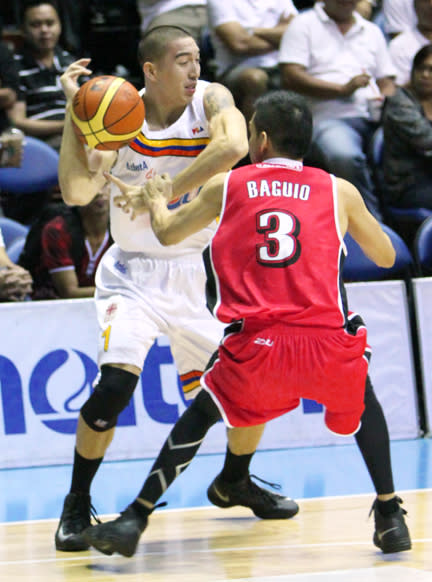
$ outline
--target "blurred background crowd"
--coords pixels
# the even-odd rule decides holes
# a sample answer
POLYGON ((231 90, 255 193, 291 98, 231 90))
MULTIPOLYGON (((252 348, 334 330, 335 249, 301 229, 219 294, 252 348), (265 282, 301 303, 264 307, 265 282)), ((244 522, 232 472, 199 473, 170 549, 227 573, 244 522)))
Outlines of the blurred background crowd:
POLYGON ((414 253, 415 236, 420 226, 432 213, 432 0, 235 0, 227 4, 216 0, 19 0, 0 4, 0 232, 0 301, 81 297, 93 296, 95 271, 101 257, 111 243, 107 191, 102 191, 88 207, 70 208, 63 204, 57 181, 56 170, 66 103, 59 79, 66 67, 77 58, 90 57, 92 73, 122 75, 140 89, 143 81, 136 57, 138 42, 148 29, 170 23, 186 29, 193 35, 201 50, 201 78, 225 84, 232 92, 238 107, 249 120, 255 98, 275 88, 289 89, 308 97, 314 117, 313 145, 305 161, 349 180, 359 189, 369 209, 379 221, 395 230, 414 253))

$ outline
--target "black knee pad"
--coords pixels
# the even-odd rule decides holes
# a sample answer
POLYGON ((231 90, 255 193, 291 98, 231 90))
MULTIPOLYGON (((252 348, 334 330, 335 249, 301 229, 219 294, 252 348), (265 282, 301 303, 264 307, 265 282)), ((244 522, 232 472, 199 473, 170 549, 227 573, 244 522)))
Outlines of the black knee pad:
POLYGON ((113 428, 116 424, 118 416, 128 404, 132 396, 138 381, 138 377, 134 374, 124 370, 110 366, 103 366, 101 372, 101 376, 97 385, 89 398, 81 409, 81 414, 87 425, 92 429, 99 432, 103 432, 113 428))

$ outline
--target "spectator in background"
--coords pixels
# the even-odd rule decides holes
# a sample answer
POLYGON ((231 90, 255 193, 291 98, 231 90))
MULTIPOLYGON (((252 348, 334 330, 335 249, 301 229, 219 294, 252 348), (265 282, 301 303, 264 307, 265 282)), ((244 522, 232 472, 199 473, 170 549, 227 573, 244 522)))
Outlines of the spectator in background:
POLYGON ((25 41, 23 51, 15 56, 19 72, 20 86, 20 92, 17 101, 11 110, 10 115, 14 125, 28 135, 42 139, 54 147, 59 148, 64 122, 66 100, 59 81, 60 77, 67 67, 74 59, 70 54, 62 49, 58 43, 61 32, 61 24, 56 0, 27 0, 22 6, 22 28, 25 41))
POLYGON ((25 299, 32 292, 32 278, 29 272, 25 269, 13 263, 9 258, 7 254, 2 234, 0 228, 0 301, 20 301, 25 299))
POLYGON ((106 188, 87 205, 80 207, 68 207, 58 204, 46 211, 30 230, 19 263, 27 268, 32 274, 34 281, 33 299, 46 299, 92 297, 95 289, 95 272, 101 258, 112 242, 108 228, 109 212, 108 193, 106 188), (57 215, 44 223, 48 212, 57 215))
POLYGON ((410 78, 413 59, 415 55, 422 46, 432 42, 432 0, 413 0, 413 4, 416 17, 416 21, 413 26, 397 35, 389 44, 389 48, 390 54, 397 71, 396 82, 398 85, 402 86, 409 82, 410 78))
POLYGON ((280 63, 283 87, 295 91, 308 97, 314 115, 314 130, 312 147, 308 157, 309 164, 318 166, 353 183, 361 193, 369 210, 378 220, 383 220, 368 161, 367 152, 370 140, 377 126, 383 97, 392 94, 395 89, 393 78, 395 71, 390 58, 384 36, 378 26, 360 16, 355 10, 356 0, 341 3, 337 0, 326 0, 315 4, 314 8, 300 13, 285 31, 280 47, 280 63))
POLYGON ((10 121, 8 115, 11 108, 15 103, 17 99, 19 88, 19 80, 17 68, 14 62, 13 55, 5 43, 0 41, 0 134, 2 133, 10 127, 10 121))
POLYGON ((414 0, 382 0, 382 10, 384 21, 384 29, 389 38, 393 38, 400 33, 415 27, 417 23, 417 19, 414 7, 414 0))
POLYGON ((210 32, 215 55, 216 80, 228 87, 231 91, 238 107, 249 121, 253 111, 254 101, 269 90, 280 88, 280 75, 278 65, 278 51, 281 38, 288 25, 298 11, 291 0, 269 0, 258 3, 252 0, 239 0, 222 4, 219 0, 207 0, 210 32))
POLYGON ((377 10, 377 2, 373 0, 357 0, 356 5, 356 11, 364 18, 368 20, 372 20, 377 10))
POLYGON ((0 41, 0 167, 16 167, 20 165, 22 157, 22 134, 11 129, 11 124, 9 118, 9 112, 16 101, 19 89, 19 81, 17 69, 14 60, 13 55, 6 44, 0 41))
POLYGON ((386 188, 385 194, 391 206, 408 207, 422 207, 432 209, 432 43, 421 48, 414 57, 411 73, 411 80, 408 86, 398 88, 395 94, 386 100, 383 116, 384 144, 383 157, 383 171, 386 188))
POLYGON ((141 18, 141 30, 142 34, 154 27, 165 25, 178 26, 184 29, 194 38, 196 42, 200 47, 203 31, 208 25, 206 0, 138 0, 138 8, 141 18))

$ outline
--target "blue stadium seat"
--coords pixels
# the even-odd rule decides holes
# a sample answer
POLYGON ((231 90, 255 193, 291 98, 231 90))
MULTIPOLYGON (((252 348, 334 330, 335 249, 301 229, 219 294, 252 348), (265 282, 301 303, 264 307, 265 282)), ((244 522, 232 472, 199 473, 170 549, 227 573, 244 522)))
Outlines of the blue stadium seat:
POLYGON ((58 181, 58 165, 59 155, 56 150, 41 140, 27 135, 24 140, 23 160, 20 168, 0 168, 0 189, 11 194, 20 194, 33 193, 49 189, 57 185, 58 181))
POLYGON ((26 236, 29 230, 29 227, 18 222, 12 219, 6 217, 0 216, 0 227, 4 241, 6 249, 17 239, 21 238, 26 236))
POLYGON ((420 226, 417 231, 414 241, 414 256, 419 274, 423 276, 432 276, 432 217, 428 217, 420 226))
POLYGON ((404 279, 414 273, 415 261, 408 247, 404 241, 395 231, 385 224, 381 224, 383 229, 389 236, 396 251, 396 255, 395 264, 389 269, 379 267, 365 255, 360 247, 348 233, 345 236, 345 242, 348 251, 348 255, 345 260, 343 268, 343 281, 350 282, 369 281, 400 278, 404 279))

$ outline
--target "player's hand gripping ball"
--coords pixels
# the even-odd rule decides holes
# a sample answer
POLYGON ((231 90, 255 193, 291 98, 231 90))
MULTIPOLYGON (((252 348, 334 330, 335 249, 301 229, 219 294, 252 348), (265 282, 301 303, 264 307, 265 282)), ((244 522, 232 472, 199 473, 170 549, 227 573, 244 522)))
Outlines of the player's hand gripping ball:
POLYGON ((81 142, 92 148, 100 150, 116 150, 130 143, 140 132, 145 116, 145 107, 142 99, 135 87, 131 83, 120 77, 107 75, 93 78, 82 85, 75 95, 72 102, 71 115, 75 132, 81 142))

